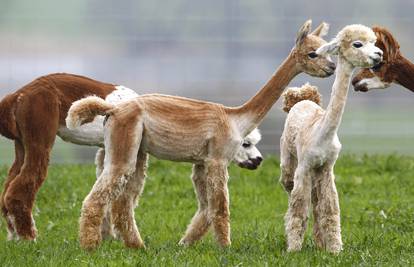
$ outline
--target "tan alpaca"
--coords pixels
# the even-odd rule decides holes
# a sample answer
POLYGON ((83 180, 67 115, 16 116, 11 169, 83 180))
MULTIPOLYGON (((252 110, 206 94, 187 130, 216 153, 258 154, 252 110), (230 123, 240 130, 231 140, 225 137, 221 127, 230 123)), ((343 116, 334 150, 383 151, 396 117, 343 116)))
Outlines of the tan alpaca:
POLYGON ((67 126, 72 129, 92 119, 98 114, 107 116, 105 128, 105 151, 104 170, 83 203, 80 222, 80 243, 83 248, 94 249, 101 241, 100 227, 107 207, 111 207, 113 224, 128 247, 143 247, 144 245, 137 228, 134 217, 134 206, 144 185, 146 161, 148 152, 159 159, 186 162, 190 162, 194 164, 192 177, 198 200, 199 207, 180 244, 190 245, 201 238, 212 224, 218 243, 222 246, 230 246, 229 197, 227 185, 228 177, 227 166, 243 142, 243 138, 259 124, 291 80, 298 74, 302 72, 321 77, 326 77, 332 74, 336 65, 326 56, 317 56, 314 51, 327 42, 319 37, 326 33, 327 25, 323 23, 314 32, 310 34, 311 22, 307 21, 299 31, 295 47, 270 80, 255 96, 242 106, 229 108, 219 104, 178 97, 154 94, 140 96, 135 99, 115 106, 95 97, 89 97, 73 104, 67 117, 67 126))
POLYGON ((325 112, 318 104, 320 98, 316 88, 307 84, 300 88, 290 88, 285 93, 285 110, 289 112, 281 139, 281 182, 289 195, 289 208, 285 217, 288 251, 297 251, 301 249, 310 205, 312 201, 314 218, 314 236, 317 246, 337 254, 342 248, 339 203, 334 178, 333 168, 341 148, 337 133, 345 105, 351 76, 355 67, 370 67, 382 61, 382 51, 374 45, 376 40, 375 34, 370 28, 360 25, 350 25, 341 30, 333 41, 319 48, 316 52, 319 55, 338 54, 337 74, 333 85, 331 99, 325 112), (290 109, 294 100, 299 102, 290 109), (312 99, 318 103, 307 100, 300 101, 301 99, 312 99))
MULTIPOLYGON (((237 164, 239 167, 248 169, 253 170, 257 169, 260 165, 262 161, 262 155, 256 146, 261 139, 260 129, 256 128, 245 137, 241 146, 239 146, 238 151, 232 161, 237 164)), ((108 209, 101 228, 102 237, 105 238, 112 237, 110 238, 115 238, 119 237, 114 233, 113 225, 111 219, 111 211, 108 209)), ((100 176, 104 168, 104 164, 105 150, 101 147, 97 152, 95 157, 96 171, 96 177, 100 176)))

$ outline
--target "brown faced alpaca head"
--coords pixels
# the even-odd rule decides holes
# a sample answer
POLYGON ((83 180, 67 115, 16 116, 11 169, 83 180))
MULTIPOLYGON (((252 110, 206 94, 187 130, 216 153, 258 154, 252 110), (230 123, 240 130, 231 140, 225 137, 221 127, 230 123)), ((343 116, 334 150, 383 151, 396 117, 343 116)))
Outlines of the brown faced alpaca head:
POLYGON ((372 89, 383 89, 389 87, 392 82, 395 81, 397 72, 396 65, 400 58, 400 47, 398 43, 390 32, 386 28, 376 26, 372 28, 377 37, 376 46, 380 48, 383 52, 383 61, 379 64, 375 66, 371 69, 363 69, 353 78, 352 83, 354 87, 355 91, 359 91, 366 92, 372 89))
POLYGON ((311 30, 311 20, 307 20, 304 24, 299 31, 297 35, 295 47, 293 48, 292 52, 294 56, 298 67, 301 72, 304 72, 312 76, 321 77, 327 77, 333 74, 335 70, 335 63, 331 60, 330 56, 324 56, 316 54, 315 51, 327 42, 321 38, 326 35, 329 29, 329 25, 324 22, 319 25, 312 33, 311 30))

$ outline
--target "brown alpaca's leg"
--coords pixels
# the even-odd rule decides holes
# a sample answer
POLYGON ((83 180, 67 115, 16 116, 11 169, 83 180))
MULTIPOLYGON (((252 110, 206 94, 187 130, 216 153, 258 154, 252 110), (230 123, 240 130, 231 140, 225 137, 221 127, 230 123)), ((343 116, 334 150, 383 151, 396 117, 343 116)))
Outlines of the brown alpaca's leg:
POLYGON ((227 164, 216 160, 210 160, 206 165, 207 188, 208 208, 208 218, 212 223, 216 238, 219 244, 223 247, 229 246, 231 245, 230 236, 230 222, 229 199, 228 189, 227 185, 228 179, 227 164))
POLYGON ((0 198, 0 205, 2 213, 6 221, 7 225, 8 236, 8 240, 12 240, 14 239, 15 231, 13 224, 8 218, 7 215, 8 214, 7 209, 4 204, 4 199, 5 193, 7 190, 10 184, 17 175, 19 174, 24 161, 24 149, 22 145, 19 140, 15 140, 15 160, 13 164, 9 170, 8 175, 4 183, 4 187, 0 198))
POLYGON ((50 152, 53 146, 56 134, 59 124, 59 106, 58 101, 54 95, 49 92, 43 92, 26 98, 23 96, 16 111, 16 120, 18 123, 24 149, 24 163, 19 173, 10 183, 7 190, 4 195, 4 206, 6 207, 9 219, 15 227, 18 236, 23 239, 32 240, 36 238, 36 229, 32 214, 32 210, 34 203, 36 194, 46 177, 50 152))
POLYGON ((199 240, 203 237, 208 230, 211 222, 208 218, 208 210, 207 187, 206 174, 204 165, 194 165, 193 170, 192 179, 198 201, 198 209, 186 231, 184 237, 180 240, 179 244, 184 245, 190 245, 199 240))
POLYGON ((20 173, 10 184, 5 196, 4 201, 8 212, 7 216, 14 226, 18 236, 23 239, 32 240, 36 238, 37 232, 32 214, 32 210, 37 192, 46 177, 49 158, 49 151, 41 151, 34 152, 32 147, 26 150, 25 162, 20 173))
POLYGON ((147 154, 139 152, 135 171, 130 177, 126 186, 124 193, 112 202, 112 221, 113 221, 115 230, 119 233, 127 247, 136 248, 142 248, 144 245, 137 227, 134 216, 134 209, 138 203, 141 194, 143 190, 146 174, 147 158, 147 154))
POLYGON ((101 243, 101 228, 106 209, 110 204, 122 194, 131 176, 135 171, 138 151, 142 137, 143 126, 138 114, 134 113, 134 117, 120 118, 113 114, 107 122, 105 132, 105 165, 102 173, 95 183, 91 191, 85 199, 82 206, 80 222, 80 245, 85 249, 94 249, 101 243))

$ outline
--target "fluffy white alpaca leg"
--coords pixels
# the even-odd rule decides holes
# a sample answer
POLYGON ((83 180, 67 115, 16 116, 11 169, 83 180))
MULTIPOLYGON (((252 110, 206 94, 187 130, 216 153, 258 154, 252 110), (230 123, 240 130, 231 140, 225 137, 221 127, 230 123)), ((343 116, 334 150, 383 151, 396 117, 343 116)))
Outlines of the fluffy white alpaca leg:
POLYGON ((202 238, 208 230, 211 223, 207 216, 207 209, 208 205, 207 194, 207 188, 206 173, 204 165, 194 165, 193 170, 192 179, 198 201, 198 209, 196 213, 193 217, 188 227, 184 236, 180 241, 179 244, 184 245, 190 245, 202 238))
POLYGON ((134 216, 134 209, 138 202, 140 194, 141 194, 143 189, 146 175, 147 157, 146 153, 139 152, 136 167, 135 173, 131 175, 124 191, 112 204, 112 220, 116 231, 123 240, 126 246, 136 248, 145 247, 137 227, 134 216))
POLYGON ((318 206, 319 220, 320 227, 323 231, 324 243, 326 250, 333 253, 339 253, 342 249, 341 229, 340 224, 340 214, 339 201, 335 183, 334 179, 333 167, 330 167, 326 172, 321 183, 321 190, 320 188, 321 195, 318 206))
POLYGON ((299 251, 302 247, 303 240, 307 222, 310 203, 311 193, 311 176, 309 170, 299 165, 295 173, 294 182, 294 186, 290 196, 289 197, 289 204, 288 211, 285 217, 285 226, 287 238, 288 251, 299 251))
POLYGON ((287 193, 290 195, 291 191, 293 190, 294 184, 294 176, 295 170, 297 166, 297 161, 291 154, 288 150, 288 145, 285 143, 283 138, 281 138, 281 152, 280 167, 281 173, 280 180, 279 180, 282 185, 287 193))
POLYGON ((321 176, 319 172, 312 182, 312 197, 311 195, 313 210, 314 223, 313 228, 313 235, 315 243, 318 248, 324 248, 323 233, 323 229, 321 228, 320 221, 320 207, 318 206, 320 203, 321 191, 320 193, 321 187, 321 180, 320 182, 321 176))
MULTIPOLYGON (((127 184, 128 180, 135 171, 138 151, 142 137, 143 125, 139 118, 131 117, 133 118, 111 119, 108 120, 105 135, 105 165, 104 170, 95 183, 91 191, 85 199, 82 206, 80 222, 80 242, 82 247, 86 249, 93 249, 97 247, 101 241, 101 226, 105 215, 105 211, 110 204, 122 194, 127 184), (122 123, 125 119, 129 119, 129 124, 122 123)), ((133 114, 135 116, 139 115, 133 114)))
POLYGON ((227 184, 228 180, 227 163, 216 160, 209 160, 206 164, 207 187, 208 209, 208 220, 211 220, 218 243, 223 247, 229 246, 231 245, 230 236, 230 225, 229 196, 227 184))

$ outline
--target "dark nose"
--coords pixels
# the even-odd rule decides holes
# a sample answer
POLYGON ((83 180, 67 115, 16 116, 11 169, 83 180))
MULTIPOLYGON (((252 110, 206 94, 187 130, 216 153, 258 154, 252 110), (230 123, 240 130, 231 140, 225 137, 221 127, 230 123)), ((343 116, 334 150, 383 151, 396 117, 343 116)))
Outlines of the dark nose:
POLYGON ((254 160, 254 162, 258 165, 262 162, 263 158, 259 156, 260 157, 256 157, 254 160))
POLYGON ((355 88, 355 86, 359 81, 358 77, 354 77, 352 80, 352 84, 355 88))
POLYGON ((375 52, 375 54, 381 57, 383 56, 383 52, 381 51, 377 51, 379 52, 375 52))
POLYGON ((336 64, 333 62, 329 62, 328 67, 333 71, 335 71, 336 67, 336 64))

